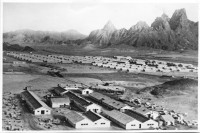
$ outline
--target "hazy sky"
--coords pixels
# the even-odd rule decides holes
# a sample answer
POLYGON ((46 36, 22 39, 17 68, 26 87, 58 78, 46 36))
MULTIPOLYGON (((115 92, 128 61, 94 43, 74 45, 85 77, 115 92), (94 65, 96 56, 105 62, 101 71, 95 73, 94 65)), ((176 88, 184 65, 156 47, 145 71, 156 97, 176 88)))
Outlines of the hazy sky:
POLYGON ((160 3, 162 4, 154 3, 156 4, 132 3, 65 3, 61 4, 55 3, 3 3, 3 32, 13 31, 20 29, 28 29, 50 31, 65 31, 70 29, 74 29, 82 33, 87 35, 93 30, 102 28, 108 20, 111 20, 117 29, 124 28, 128 29, 139 21, 146 21, 149 26, 154 21, 156 17, 161 16, 164 11, 170 18, 176 9, 185 8, 188 18, 193 21, 198 21, 198 4, 190 4, 186 3, 172 4, 160 3))

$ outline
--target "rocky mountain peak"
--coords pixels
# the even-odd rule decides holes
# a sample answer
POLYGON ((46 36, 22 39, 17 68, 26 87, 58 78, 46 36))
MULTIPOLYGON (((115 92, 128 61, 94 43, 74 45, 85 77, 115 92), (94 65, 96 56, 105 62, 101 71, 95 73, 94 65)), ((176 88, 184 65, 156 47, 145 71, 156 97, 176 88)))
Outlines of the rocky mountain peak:
POLYGON ((116 30, 115 26, 113 25, 111 21, 108 21, 103 28, 103 29, 96 30, 92 31, 87 39, 94 43, 99 45, 100 46, 107 45, 109 43, 110 39, 112 36, 112 35, 116 30))
POLYGON ((168 21, 171 19, 167 16, 169 15, 166 15, 164 12, 161 16, 162 19, 168 21))
POLYGON ((110 31, 115 31, 116 29, 112 22, 109 20, 105 25, 103 28, 103 30, 110 31))
POLYGON ((137 22, 136 26, 138 27, 147 28, 149 27, 147 23, 144 21, 141 21, 137 22))
POLYGON ((172 16, 170 20, 170 25, 172 30, 177 30, 175 29, 183 28, 187 29, 188 25, 189 26, 187 17, 186 12, 186 11, 183 7, 183 9, 176 10, 172 16))
POLYGON ((160 16, 162 17, 157 17, 153 23, 151 25, 152 28, 156 30, 160 30, 163 29, 167 30, 171 30, 169 23, 169 19, 170 20, 168 16, 164 13, 160 16))
POLYGON ((135 30, 133 31, 138 30, 140 31, 140 30, 149 28, 148 24, 147 23, 143 21, 139 21, 138 23, 137 21, 137 24, 131 27, 130 30, 130 31, 135 30))
POLYGON ((186 12, 185 8, 183 8, 181 9, 175 10, 175 11, 173 15, 179 16, 183 16, 187 18, 186 12))

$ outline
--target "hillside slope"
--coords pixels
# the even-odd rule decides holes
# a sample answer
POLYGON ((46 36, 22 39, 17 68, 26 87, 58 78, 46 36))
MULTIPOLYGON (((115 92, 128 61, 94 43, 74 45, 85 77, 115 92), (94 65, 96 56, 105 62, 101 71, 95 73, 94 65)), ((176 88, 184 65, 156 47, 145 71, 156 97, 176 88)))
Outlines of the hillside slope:
POLYGON ((3 51, 19 51, 28 52, 37 51, 31 47, 27 46, 24 47, 17 44, 11 44, 4 42, 3 45, 3 51))
POLYGON ((149 93, 155 96, 159 96, 168 95, 172 96, 173 95, 181 95, 185 94, 198 92, 198 81, 196 80, 185 78, 180 78, 182 79, 177 79, 170 81, 168 81, 160 85, 149 87, 144 88, 138 91, 138 94, 147 93, 149 93))

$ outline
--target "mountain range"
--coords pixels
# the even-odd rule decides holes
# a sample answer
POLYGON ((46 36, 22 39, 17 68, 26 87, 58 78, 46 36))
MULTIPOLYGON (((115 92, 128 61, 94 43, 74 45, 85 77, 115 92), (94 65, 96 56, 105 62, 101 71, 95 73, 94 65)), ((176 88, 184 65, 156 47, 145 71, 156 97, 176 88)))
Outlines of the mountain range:
POLYGON ((26 43, 53 44, 67 44, 88 45, 92 45, 96 47, 107 47, 115 45, 127 45, 135 47, 146 47, 158 49, 169 50, 191 49, 196 50, 198 49, 198 22, 194 22, 188 19, 185 9, 179 9, 174 12, 170 19, 166 14, 162 14, 161 16, 156 18, 150 27, 146 22, 140 21, 128 29, 128 30, 124 28, 118 29, 113 25, 111 21, 108 21, 102 29, 98 29, 93 31, 87 36, 84 35, 76 31, 72 30, 65 32, 48 32, 28 30, 23 30, 12 32, 4 33, 3 36, 4 42, 22 44, 26 43))
POLYGON ((26 45, 27 43, 36 44, 62 44, 67 41, 70 40, 75 40, 82 39, 86 38, 86 36, 82 34, 75 30, 69 30, 64 32, 60 32, 42 31, 37 31, 26 29, 22 30, 19 30, 11 32, 4 33, 3 36, 3 41, 12 44, 22 44, 26 45))
POLYGON ((130 45, 136 47, 149 47, 157 49, 169 50, 188 49, 198 49, 198 22, 193 22, 188 19, 186 14, 186 10, 184 9, 180 9, 175 11, 171 18, 169 18, 166 14, 162 14, 162 16, 161 17, 157 17, 150 27, 146 22, 140 21, 135 25, 133 26, 128 30, 124 28, 117 30, 111 22, 108 22, 103 28, 103 29, 92 31, 87 39, 90 43, 95 44, 98 46, 103 46, 118 45, 123 44, 130 45))

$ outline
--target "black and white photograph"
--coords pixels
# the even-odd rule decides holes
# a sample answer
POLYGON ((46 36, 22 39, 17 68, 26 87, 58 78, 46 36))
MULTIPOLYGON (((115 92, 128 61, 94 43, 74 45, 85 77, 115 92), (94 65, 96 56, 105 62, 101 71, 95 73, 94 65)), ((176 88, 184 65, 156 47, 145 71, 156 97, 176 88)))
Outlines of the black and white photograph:
POLYGON ((10 1, 2 0, 1 5, 2 13, 1 17, 2 23, 1 28, 2 42, 2 87, 1 96, 2 104, 1 108, 2 112, 2 132, 12 131, 31 132, 37 131, 78 132, 128 132, 139 132, 179 131, 198 132, 198 43, 199 5, 198 1, 193 0, 184 2, 151 1, 109 0, 88 0, 44 1, 10 1))

